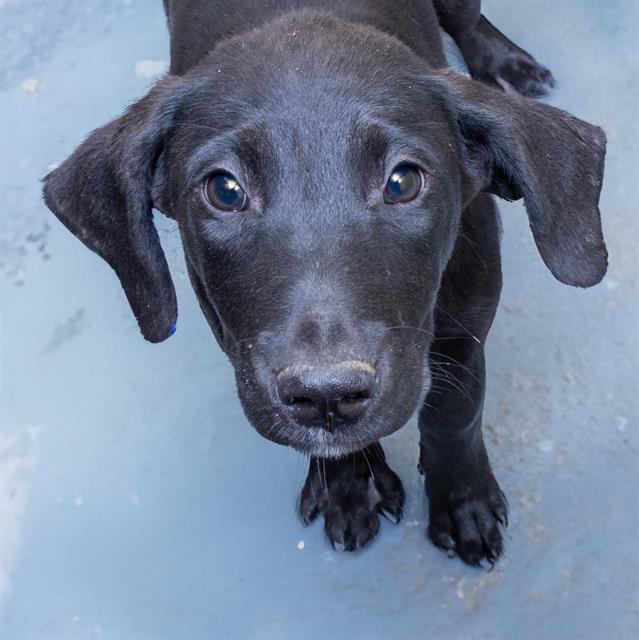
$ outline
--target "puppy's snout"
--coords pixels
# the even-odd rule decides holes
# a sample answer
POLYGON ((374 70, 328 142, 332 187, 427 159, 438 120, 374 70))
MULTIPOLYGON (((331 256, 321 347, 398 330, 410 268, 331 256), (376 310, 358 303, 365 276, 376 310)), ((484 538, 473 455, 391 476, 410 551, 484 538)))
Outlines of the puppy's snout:
POLYGON ((277 386, 280 400, 296 421, 304 425, 321 427, 332 430, 361 418, 366 412, 376 392, 375 369, 365 361, 351 360, 329 366, 294 365, 284 368, 277 376, 277 386))

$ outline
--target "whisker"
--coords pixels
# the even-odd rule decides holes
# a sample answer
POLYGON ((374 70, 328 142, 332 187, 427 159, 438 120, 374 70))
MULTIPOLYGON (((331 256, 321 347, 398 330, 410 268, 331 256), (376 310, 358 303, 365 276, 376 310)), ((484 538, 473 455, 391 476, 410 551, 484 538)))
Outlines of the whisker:
POLYGON ((386 327, 385 331, 397 330, 398 329, 411 330, 423 333, 431 337, 435 334, 422 328, 408 325, 396 325, 398 326, 386 327))
POLYGON ((446 389, 446 384, 450 385, 464 395, 470 400, 472 399, 466 386, 457 378, 451 374, 444 376, 434 374, 436 379, 440 382, 444 383, 444 389, 446 389))
MULTIPOLYGON (((464 385, 462 381, 460 380, 450 372, 442 370, 445 375, 443 377, 433 373, 433 377, 441 382, 447 383, 454 388, 464 395, 468 400, 474 403, 474 400, 470 394, 468 389, 464 385)), ((436 366, 440 366, 436 364, 438 363, 433 363, 436 366)))
POLYGON ((319 458, 315 458, 319 478, 320 482, 320 487, 324 487, 322 480, 322 475, 320 466, 319 462, 319 458))
POLYGON ((310 456, 306 456, 309 458, 309 468, 308 479, 310 487, 311 493, 315 502, 317 503, 318 501, 315 491, 314 485, 313 478, 310 467, 312 466, 312 459, 310 456))
POLYGON ((479 344, 482 342, 471 332, 465 327, 453 316, 446 310, 442 306, 438 306, 438 311, 442 312, 454 322, 479 344))
POLYGON ((479 247, 478 243, 469 238, 467 235, 460 233, 458 235, 467 242, 468 242, 472 249, 475 256, 481 263, 485 271, 488 271, 488 267, 481 254, 477 247, 479 247))
POLYGON ((362 453, 365 460, 368 466, 370 472, 373 479, 375 478, 375 475, 373 471, 367 456, 365 449, 362 449, 362 453))
MULTIPOLYGON (((468 367, 452 357, 446 354, 434 351, 430 351, 430 354, 445 358, 449 360, 456 365, 460 367, 467 372, 476 380, 478 380, 477 376, 474 374, 473 370, 468 367)), ((439 364, 441 367, 441 363, 434 362, 434 364, 439 364)))
POLYGON ((426 406, 430 409, 436 411, 441 414, 444 415, 445 415, 444 411, 441 409, 433 405, 426 402, 424 402, 424 406, 426 406))
POLYGON ((385 459, 383 450, 379 442, 375 442, 371 447, 371 453, 373 453, 379 460, 383 462, 385 459))

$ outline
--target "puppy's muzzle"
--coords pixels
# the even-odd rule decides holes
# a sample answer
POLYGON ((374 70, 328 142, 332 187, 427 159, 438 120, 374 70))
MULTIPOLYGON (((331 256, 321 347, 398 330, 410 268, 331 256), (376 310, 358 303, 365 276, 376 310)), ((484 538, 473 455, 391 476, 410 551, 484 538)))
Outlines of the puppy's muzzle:
POLYGON ((279 397, 286 411, 299 423, 305 426, 322 428, 332 431, 356 421, 365 415, 377 391, 377 384, 374 367, 369 363, 358 360, 348 360, 335 364, 319 366, 304 364, 287 366, 277 374, 277 386, 279 397))

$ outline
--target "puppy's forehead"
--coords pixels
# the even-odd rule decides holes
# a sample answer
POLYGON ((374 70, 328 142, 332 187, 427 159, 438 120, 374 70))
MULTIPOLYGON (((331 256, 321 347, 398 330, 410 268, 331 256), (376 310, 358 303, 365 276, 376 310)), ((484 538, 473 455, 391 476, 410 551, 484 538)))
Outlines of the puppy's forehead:
POLYGON ((416 80, 429 70, 427 63, 397 39, 373 28, 348 22, 314 12, 311 16, 302 12, 273 22, 251 32, 225 41, 213 50, 190 74, 198 81, 198 87, 191 96, 189 109, 197 112, 217 107, 226 122, 234 124, 261 111, 279 112, 289 115, 302 114, 316 121, 321 118, 342 121, 344 116, 355 108, 373 110, 377 107, 388 109, 388 103, 407 107, 418 89, 416 80))

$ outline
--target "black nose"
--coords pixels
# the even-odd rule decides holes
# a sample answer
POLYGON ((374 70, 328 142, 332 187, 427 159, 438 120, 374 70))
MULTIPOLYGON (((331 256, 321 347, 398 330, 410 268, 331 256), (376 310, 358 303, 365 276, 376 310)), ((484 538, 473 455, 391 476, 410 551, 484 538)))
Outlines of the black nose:
POLYGON ((283 369, 277 376, 278 393, 283 404, 299 423, 309 426, 319 426, 330 430, 356 420, 364 415, 376 391, 375 370, 369 363, 352 360, 329 366, 294 365, 283 369))

